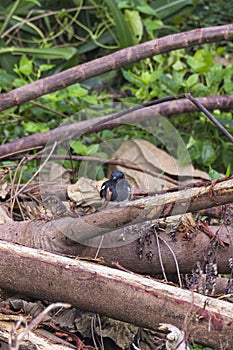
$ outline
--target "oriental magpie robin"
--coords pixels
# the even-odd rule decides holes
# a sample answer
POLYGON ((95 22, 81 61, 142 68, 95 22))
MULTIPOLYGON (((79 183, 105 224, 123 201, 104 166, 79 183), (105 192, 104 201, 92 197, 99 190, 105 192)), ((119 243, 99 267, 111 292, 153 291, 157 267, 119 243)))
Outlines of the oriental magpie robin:
POLYGON ((114 170, 111 175, 110 179, 103 183, 100 192, 100 197, 108 203, 110 202, 113 203, 125 202, 129 200, 131 195, 131 190, 130 186, 126 180, 123 172, 119 170, 114 170))

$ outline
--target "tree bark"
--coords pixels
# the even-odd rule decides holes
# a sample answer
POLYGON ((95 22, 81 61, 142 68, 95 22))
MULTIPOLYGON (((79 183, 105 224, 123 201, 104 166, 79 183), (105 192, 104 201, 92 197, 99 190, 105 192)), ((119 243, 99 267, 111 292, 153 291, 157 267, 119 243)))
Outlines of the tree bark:
POLYGON ((184 329, 189 340, 199 342, 216 348, 233 349, 233 321, 231 304, 189 291, 181 289, 130 273, 95 264, 89 262, 76 260, 4 242, 0 242, 0 284, 3 289, 24 293, 32 298, 37 298, 52 301, 70 302, 72 306, 103 315, 142 327, 157 330, 160 323, 168 323, 184 329))
POLYGON ((163 217, 167 217, 175 215, 181 215, 187 212, 196 212, 202 209, 215 206, 221 204, 231 203, 233 200, 233 178, 227 178, 206 186, 197 187, 170 193, 145 198, 131 201, 126 205, 104 210, 88 215, 79 218, 65 217, 58 218, 55 223, 63 234, 72 240, 81 243, 98 236, 102 235, 120 227, 123 228, 138 223, 156 219, 163 217))
POLYGON ((80 65, 46 78, 37 81, 30 84, 0 95, 0 111, 31 100, 38 97, 64 88, 73 84, 121 67, 148 57, 167 52, 196 45, 224 40, 230 40, 233 34, 233 24, 218 26, 206 28, 196 29, 189 31, 164 37, 127 48, 111 54, 80 65))
MULTIPOLYGON (((88 120, 83 121, 69 125, 66 125, 47 132, 43 132, 27 136, 18 140, 1 145, 0 146, 0 158, 2 159, 12 154, 19 153, 33 148, 42 147, 51 142, 51 140, 56 141, 64 140, 71 137, 72 134, 77 136, 100 131, 114 128, 123 124, 142 122, 152 117, 155 118, 161 115, 166 116, 170 116, 181 113, 197 111, 199 109, 188 100, 183 99, 167 102, 141 109, 135 112, 127 111, 129 112, 115 120, 111 120, 111 116, 103 116, 88 120)), ((202 97, 197 99, 202 105, 211 110, 215 109, 226 110, 233 108, 233 95, 228 96, 216 96, 202 97)))
MULTIPOLYGON (((221 180, 211 185, 192 188, 176 192, 146 198, 130 202, 125 206, 121 208, 108 209, 95 213, 76 218, 64 216, 48 222, 37 220, 22 222, 11 222, 0 226, 0 239, 60 253, 95 257, 98 247, 102 248, 99 253, 109 265, 113 261, 118 262, 126 268, 142 273, 156 274, 161 273, 157 244, 155 240, 152 220, 161 217, 165 217, 175 214, 182 214, 186 211, 197 211, 203 208, 215 206, 220 203, 232 202, 233 192, 233 178, 221 180), (143 233, 148 234, 150 243, 144 241, 142 249, 142 260, 139 259, 140 246, 137 239, 143 238, 143 233), (152 255, 152 259, 148 258, 152 255)), ((158 227, 158 235, 169 245, 176 256, 181 273, 190 272, 197 261, 203 261, 203 257, 209 243, 209 237, 197 226, 190 225, 186 230, 194 232, 186 238, 186 233, 177 233, 176 242, 168 235, 177 225, 176 221, 165 233, 158 227)), ((231 226, 224 232, 222 227, 218 236, 226 244, 225 248, 219 247, 218 255, 219 259, 218 265, 220 273, 229 273, 228 261, 232 253, 232 242, 230 238, 231 226)), ((160 247, 163 258, 166 264, 166 273, 176 273, 176 268, 173 257, 166 244, 161 241, 160 247)), ((211 228, 215 232, 220 228, 211 228)))
MULTIPOLYGON (((93 259, 97 256, 102 259, 104 263, 110 266, 117 265, 137 273, 154 275, 158 275, 162 273, 162 269, 159 257, 159 251, 160 251, 166 274, 170 274, 177 275, 177 270, 171 250, 174 254, 178 264, 180 273, 190 273, 192 269, 199 260, 202 264, 210 242, 210 237, 200 229, 192 227, 193 232, 191 235, 189 226, 180 232, 177 228, 174 239, 170 236, 177 224, 177 220, 173 225, 168 223, 166 229, 157 229, 157 233, 159 237, 159 247, 158 247, 153 227, 156 222, 148 222, 127 227, 123 229, 119 229, 104 235, 103 242, 101 237, 89 241, 84 244, 80 244, 69 239, 60 231, 60 227, 53 221, 48 222, 34 221, 8 223, 0 226, 0 239, 6 241, 15 243, 33 248, 41 249, 55 253, 76 256, 93 259), (189 232, 189 239, 185 238, 189 232), (138 241, 142 238, 142 244, 138 241)), ((233 250, 232 241, 233 232, 231 226, 226 227, 222 225, 220 229, 214 226, 209 229, 214 233, 218 232, 218 238, 225 243, 225 247, 219 246, 217 254, 218 273, 227 274, 230 272, 228 265, 233 250)))

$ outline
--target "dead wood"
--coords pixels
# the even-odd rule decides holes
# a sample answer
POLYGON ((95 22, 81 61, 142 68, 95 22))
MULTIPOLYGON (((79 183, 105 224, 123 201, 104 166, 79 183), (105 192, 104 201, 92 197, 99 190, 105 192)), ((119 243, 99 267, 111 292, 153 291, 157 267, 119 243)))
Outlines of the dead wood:
MULTIPOLYGON (((155 118, 160 115, 167 116, 175 115, 180 113, 196 111, 199 109, 188 100, 182 99, 180 100, 165 102, 160 104, 141 109, 133 113, 129 111, 124 115, 115 120, 111 120, 111 115, 99 117, 60 127, 50 131, 34 134, 0 146, 0 158, 5 158, 12 154, 23 152, 30 149, 40 148, 51 142, 51 140, 55 141, 64 140, 72 135, 83 135, 92 132, 96 132, 107 129, 111 129, 120 125, 130 123, 142 122, 148 119, 155 118)), ((226 110, 233 108, 233 95, 231 96, 212 96, 199 98, 197 99, 202 105, 211 110, 215 109, 226 110)))
MULTIPOLYGON (((196 211, 202 208, 232 201, 232 193, 233 179, 229 178, 208 185, 146 198, 131 202, 127 205, 121 208, 108 209, 92 214, 77 218, 65 216, 47 222, 40 220, 7 223, 0 226, 0 239, 17 243, 31 247, 59 253, 92 257, 93 259, 100 245, 99 256, 104 258, 106 263, 117 262, 125 268, 130 269, 136 272, 155 274, 162 273, 158 255, 158 249, 152 227, 152 220, 156 218, 191 211, 196 211), (139 246, 138 240, 143 238, 144 233, 150 238, 144 242, 144 247, 139 246)), ((190 227, 191 232, 178 232, 177 227, 177 222, 171 225, 165 223, 166 233, 158 226, 158 233, 162 240, 160 246, 162 257, 166 267, 166 273, 176 274, 176 266, 171 252, 164 241, 170 246, 176 257, 181 273, 190 272, 197 261, 203 261, 204 254, 208 247, 210 238, 197 226, 190 227), (176 232, 176 242, 170 237, 171 232, 176 232)), ((228 261, 232 254, 231 226, 211 229, 213 232, 218 231, 221 240, 226 243, 225 248, 219 246, 218 257, 218 267, 220 273, 229 273, 228 266, 228 261)), ((157 220, 153 223, 157 226, 157 220)))
POLYGON ((54 221, 55 224, 63 234, 72 240, 81 243, 93 238, 112 231, 118 228, 123 228, 138 223, 156 219, 163 217, 167 217, 175 215, 181 215, 187 212, 196 212, 202 209, 232 202, 233 200, 233 178, 225 178, 203 187, 190 188, 183 190, 131 201, 126 205, 104 210, 88 215, 83 216, 79 218, 65 217, 60 217, 54 221))
MULTIPOLYGON (((152 226, 152 222, 133 225, 123 229, 119 229, 104 235, 103 240, 98 237, 83 244, 80 244, 69 239, 61 231, 55 220, 48 222, 32 220, 34 221, 8 223, 0 226, 0 239, 33 248, 41 249, 55 253, 83 257, 89 259, 95 259, 96 253, 102 262, 110 266, 118 266, 139 273, 154 275, 162 274, 162 270, 159 258, 157 244, 152 226), (97 253, 100 244, 100 248, 98 255, 97 253)), ((157 232, 160 238, 160 244, 159 248, 165 268, 166 274, 178 275, 174 259, 171 249, 174 253, 179 267, 180 273, 189 273, 199 260, 202 264, 211 238, 197 227, 191 234, 189 230, 180 232, 176 227, 177 221, 172 225, 167 224, 165 231, 157 228, 157 232), (171 235, 172 231, 175 236, 174 240, 171 235), (187 239, 187 233, 189 233, 189 239, 187 239)), ((232 256, 232 226, 222 226, 220 227, 210 227, 213 233, 218 233, 218 237, 225 243, 225 247, 219 246, 217 255, 218 273, 230 273, 228 265, 229 258, 232 256)))
POLYGON ((83 310, 89 311, 134 324, 138 326, 156 330, 160 323, 168 323, 184 329, 189 340, 194 341, 217 348, 232 349, 233 345, 233 326, 232 311, 229 303, 178 288, 136 275, 122 271, 84 261, 75 260, 68 258, 5 242, 0 242, 0 284, 2 289, 23 292, 31 298, 45 299, 51 301, 58 301, 67 302, 83 310))
POLYGON ((6 109, 38 97, 64 88, 77 82, 79 82, 112 70, 115 70, 126 65, 140 60, 149 57, 166 52, 196 45, 224 40, 230 40, 233 33, 233 24, 218 26, 213 27, 196 29, 189 31, 164 37, 127 48, 111 54, 80 65, 54 75, 55 76, 48 77, 0 95, 0 112, 6 109))
MULTIPOLYGON (((74 346, 68 344, 67 342, 63 341, 54 334, 44 332, 40 335, 40 331, 35 332, 34 329, 38 327, 39 323, 43 321, 43 319, 49 311, 55 308, 70 307, 70 305, 59 303, 54 303, 56 304, 51 304, 44 310, 40 313, 29 323, 29 317, 23 317, 22 314, 14 315, 5 315, 0 312, 0 339, 9 345, 9 350, 18 350, 22 348, 29 350, 33 350, 39 348, 42 350, 71 350, 75 348, 74 346)), ((83 348, 83 350, 87 350, 87 348, 83 348)))
POLYGON ((221 204, 231 203, 233 199, 233 179, 225 179, 207 186, 202 186, 198 188, 191 188, 175 192, 145 198, 129 202, 128 204, 118 208, 108 209, 89 215, 83 217, 76 220, 71 218, 67 218, 67 221, 60 219, 59 223, 60 230, 64 230, 65 234, 71 239, 78 242, 83 242, 89 239, 113 230, 114 228, 125 227, 130 224, 156 219, 160 217, 166 217, 174 215, 181 215, 187 212, 196 212, 201 209, 215 206, 221 204))

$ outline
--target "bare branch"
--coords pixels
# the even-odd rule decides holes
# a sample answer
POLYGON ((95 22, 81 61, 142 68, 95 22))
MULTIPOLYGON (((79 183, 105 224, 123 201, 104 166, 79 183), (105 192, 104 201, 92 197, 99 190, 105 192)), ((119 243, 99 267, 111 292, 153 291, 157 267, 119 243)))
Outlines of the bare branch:
POLYGON ((10 350, 18 350, 22 341, 29 335, 29 331, 30 333, 43 319, 50 311, 56 308, 60 308, 65 307, 63 308, 68 308, 72 305, 69 304, 61 303, 55 303, 51 304, 47 307, 34 319, 25 327, 23 331, 22 331, 16 335, 14 334, 13 336, 15 337, 11 337, 10 336, 9 341, 10 350))
MULTIPOLYGON (((191 101, 184 99, 166 102, 141 109, 137 112, 132 113, 132 109, 128 109, 122 112, 122 116, 116 112, 114 115, 98 117, 93 119, 83 121, 69 125, 63 126, 50 131, 31 135, 9 143, 0 146, 0 159, 6 158, 12 154, 24 152, 28 151, 28 149, 33 149, 44 146, 51 140, 58 141, 61 139, 63 140, 73 135, 82 135, 116 127, 128 123, 132 123, 144 121, 148 118, 154 117, 155 119, 157 115, 170 116, 186 112, 190 112, 200 110, 191 101)), ((227 110, 233 108, 233 95, 229 96, 212 96, 199 98, 197 99, 202 105, 211 110, 218 109, 227 110)))
POLYGON ((58 218, 56 221, 61 231, 72 240, 80 243, 111 231, 117 228, 151 220, 161 217, 167 217, 175 215, 181 215, 187 212, 196 212, 204 208, 213 207, 222 204, 231 203, 233 200, 233 178, 228 179, 223 179, 213 184, 179 191, 145 198, 132 201, 123 206, 110 209, 107 208, 99 212, 84 216, 80 218, 76 219, 70 217, 62 218, 58 218))
POLYGON ((233 24, 219 26, 197 29, 177 34, 167 36, 154 40, 127 48, 111 54, 105 57, 99 58, 81 65, 74 67, 50 77, 44 78, 30 84, 0 95, 0 111, 18 105, 35 98, 64 88, 75 83, 79 82, 112 70, 115 70, 126 65, 148 57, 154 56, 162 53, 171 51, 196 45, 224 40, 230 40, 233 33, 233 24))
POLYGON ((232 143, 233 141, 233 137, 222 125, 205 107, 198 101, 199 100, 195 98, 189 93, 187 93, 186 96, 191 102, 195 105, 211 120, 217 127, 232 143))

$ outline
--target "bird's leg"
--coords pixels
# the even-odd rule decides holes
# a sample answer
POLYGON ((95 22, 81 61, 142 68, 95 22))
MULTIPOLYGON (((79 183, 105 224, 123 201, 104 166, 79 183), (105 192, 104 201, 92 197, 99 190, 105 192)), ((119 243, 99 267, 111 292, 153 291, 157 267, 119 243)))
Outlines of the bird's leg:
POLYGON ((111 192, 110 188, 107 188, 106 193, 106 195, 105 200, 103 204, 100 208, 100 210, 105 209, 108 205, 111 199, 112 192, 111 192))

